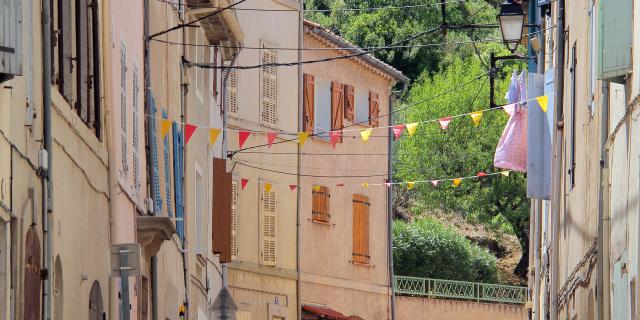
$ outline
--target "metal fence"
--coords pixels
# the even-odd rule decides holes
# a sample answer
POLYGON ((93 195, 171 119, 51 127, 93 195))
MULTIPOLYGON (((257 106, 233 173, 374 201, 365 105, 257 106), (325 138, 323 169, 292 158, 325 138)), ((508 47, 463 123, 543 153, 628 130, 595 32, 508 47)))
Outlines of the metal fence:
POLYGON ((399 295, 424 296, 430 298, 435 298, 478 301, 519 304, 524 304, 527 300, 528 287, 524 287, 504 285, 469 282, 400 276, 394 276, 394 291, 399 295))

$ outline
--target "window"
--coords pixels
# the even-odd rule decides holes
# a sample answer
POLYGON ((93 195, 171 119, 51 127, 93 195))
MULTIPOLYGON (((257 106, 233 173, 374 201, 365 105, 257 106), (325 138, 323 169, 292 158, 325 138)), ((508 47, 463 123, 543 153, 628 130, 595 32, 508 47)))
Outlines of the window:
POLYGON ((368 125, 369 119, 369 102, 368 91, 358 90, 356 88, 355 105, 356 106, 355 111, 356 123, 363 125, 368 125))
POLYGON ((315 89, 314 108, 315 112, 314 121, 314 133, 318 138, 328 140, 329 138, 329 132, 331 129, 331 99, 332 101, 331 81, 323 80, 315 80, 315 89))
MULTIPOLYGON (((228 75, 228 79, 226 95, 226 99, 227 109, 229 113, 237 115, 238 111, 238 72, 236 68, 227 69, 228 75)), ((230 66, 230 62, 225 62, 224 65, 226 66, 230 66)))
POLYGON ((370 205, 368 197, 363 195, 355 194, 353 196, 353 241, 352 260, 354 263, 369 264, 370 260, 369 251, 369 211, 370 205))
POLYGON ((344 96, 344 86, 337 81, 332 82, 331 90, 332 94, 331 99, 331 131, 339 130, 341 131, 344 125, 344 96))
POLYGON ((261 107, 261 122, 266 125, 273 126, 277 125, 278 121, 278 93, 277 70, 277 66, 269 65, 267 64, 274 64, 278 62, 278 55, 277 51, 269 49, 262 49, 261 54, 262 55, 261 62, 264 66, 261 69, 260 75, 261 107))
POLYGON ((345 120, 352 122, 354 121, 355 103, 354 86, 344 84, 344 116, 345 120))
POLYGON ((379 102, 379 96, 377 93, 373 92, 369 92, 369 125, 372 127, 377 127, 379 124, 379 115, 380 111, 379 102))
POLYGON ((239 202, 238 181, 233 179, 232 184, 231 196, 232 194, 231 203, 231 250, 232 260, 237 260, 238 256, 238 217, 239 209, 238 211, 239 202))
POLYGON ((121 153, 121 158, 122 164, 121 173, 123 177, 127 177, 129 168, 128 164, 127 147, 128 143, 127 132, 127 61, 126 47, 124 43, 121 43, 120 48, 120 111, 121 153))
POLYGON ((315 80, 314 75, 304 74, 303 81, 304 81, 303 96, 303 131, 310 133, 312 133, 314 129, 315 121, 315 80))
POLYGON ((330 194, 328 188, 324 186, 316 186, 312 191, 312 220, 315 221, 328 223, 330 220, 330 194))
POLYGON ((576 48, 576 43, 574 43, 571 52, 571 62, 570 66, 571 80, 571 128, 570 135, 571 133, 570 142, 570 156, 569 158, 570 160, 568 172, 570 180, 570 185, 572 189, 575 185, 575 170, 576 166, 575 155, 576 131, 576 116, 577 118, 576 109, 576 69, 577 65, 576 48))
POLYGON ((201 172, 196 167, 195 176, 195 225, 194 227, 195 231, 196 241, 194 250, 199 254, 206 252, 205 231, 207 227, 207 223, 206 218, 204 214, 204 204, 205 206, 204 197, 204 187, 203 178, 201 172))
POLYGON ((141 186, 139 164, 139 125, 138 112, 139 104, 138 106, 139 98, 139 86, 138 79, 139 75, 137 66, 134 64, 133 66, 132 79, 132 138, 133 141, 132 148, 133 184, 133 188, 137 196, 140 191, 141 186))
POLYGON ((98 4, 96 0, 51 0, 54 10, 52 27, 56 28, 53 33, 55 37, 52 42, 52 52, 58 55, 53 67, 57 72, 54 80, 60 92, 74 109, 83 122, 89 127, 94 129, 97 136, 101 136, 100 99, 100 93, 97 85, 99 77, 99 27, 98 4))
POLYGON ((260 183, 261 197, 261 204, 260 211, 261 209, 262 232, 261 231, 262 245, 261 253, 262 259, 262 264, 271 266, 275 266, 277 259, 277 209, 276 188, 273 184, 270 191, 266 191, 266 183, 260 183))

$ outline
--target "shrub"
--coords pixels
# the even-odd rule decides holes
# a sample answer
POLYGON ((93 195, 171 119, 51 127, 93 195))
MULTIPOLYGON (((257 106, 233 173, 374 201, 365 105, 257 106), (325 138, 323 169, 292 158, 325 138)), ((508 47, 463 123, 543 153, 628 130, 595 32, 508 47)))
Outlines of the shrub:
POLYGON ((467 281, 490 282, 497 282, 496 258, 485 249, 474 244, 451 228, 445 226, 433 218, 427 217, 411 223, 396 220, 393 225, 394 269, 397 275, 467 281))

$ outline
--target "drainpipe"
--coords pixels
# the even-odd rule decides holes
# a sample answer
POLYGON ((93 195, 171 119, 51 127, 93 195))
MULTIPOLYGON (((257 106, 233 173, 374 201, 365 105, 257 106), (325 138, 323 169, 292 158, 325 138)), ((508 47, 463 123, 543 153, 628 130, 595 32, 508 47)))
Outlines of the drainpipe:
MULTIPOLYGON (((188 243, 186 232, 187 226, 184 211, 184 200, 183 203, 183 225, 185 229, 183 241, 183 249, 182 253, 183 267, 183 272, 185 291, 185 314, 184 319, 187 320, 190 318, 190 293, 188 243)), ((185 45, 186 32, 186 28, 181 28, 182 34, 182 44, 181 46, 182 50, 181 54, 180 75, 179 79, 180 83, 180 110, 181 122, 185 123, 186 113, 186 100, 188 92, 188 86, 184 84, 184 74, 185 68, 190 68, 185 63, 186 43, 185 45)), ((182 176, 179 178, 183 181, 181 185, 184 192, 185 184, 185 172, 188 172, 188 161, 182 161, 182 176)), ((182 153, 182 159, 186 159, 186 149, 184 144, 181 151, 182 153)), ((185 19, 181 19, 179 14, 179 19, 183 24, 185 19)))
MULTIPOLYGON (((605 269, 608 265, 609 260, 608 253, 608 241, 605 241, 605 229, 608 235, 609 225, 608 206, 604 204, 608 199, 608 186, 609 182, 608 163, 608 150, 606 145, 609 133, 609 83, 606 81, 602 81, 602 93, 600 125, 600 141, 601 153, 599 173, 598 208, 598 231, 597 270, 596 294, 597 304, 597 320, 603 320, 608 314, 608 310, 606 313, 604 308, 608 309, 608 301, 609 297, 608 292, 609 280, 605 281, 605 269)), ((608 272, 606 277, 608 280, 608 272)))
POLYGON ((565 40, 564 33, 564 6, 565 0, 557 0, 557 18, 556 27, 557 31, 556 54, 556 68, 555 86, 556 98, 555 103, 556 111, 554 115, 554 122, 556 125, 554 129, 555 134, 554 153, 554 164, 552 190, 552 214, 553 220, 552 235, 551 284, 551 288, 550 292, 551 296, 550 317, 551 320, 558 320, 558 299, 559 277, 559 233, 560 215, 561 211, 560 202, 562 195, 562 188, 561 186, 563 174, 562 165, 562 147, 563 129, 560 125, 561 118, 563 110, 564 84, 564 44, 565 40))
MULTIPOLYGON (((296 311, 297 319, 300 320, 302 315, 301 281, 301 254, 300 245, 301 233, 300 229, 301 223, 301 190, 300 186, 301 182, 301 178, 300 174, 301 170, 301 146, 297 143, 297 155, 296 159, 297 163, 297 170, 298 174, 296 177, 298 186, 296 196, 296 266, 297 275, 296 288, 296 303, 297 307, 296 311)), ((304 76, 303 69, 303 64, 298 64, 298 132, 303 130, 304 88, 303 80, 304 76)), ((304 1, 299 1, 298 48, 302 49, 304 46, 304 1)), ((302 61, 303 57, 303 50, 298 50, 298 62, 302 61)))
MULTIPOLYGON (((534 257, 534 271, 533 294, 533 314, 536 320, 540 320, 540 302, 541 266, 541 259, 540 255, 541 251, 541 226, 543 211, 543 199, 534 199, 534 222, 533 224, 535 228, 533 233, 534 237, 533 255, 534 257)), ((544 40, 545 38, 543 24, 543 18, 539 6, 536 11, 537 22, 540 26, 538 35, 541 45, 538 53, 537 70, 538 74, 544 75, 545 71, 545 46, 544 40)))
MULTIPOLYGON (((149 16, 149 0, 144 0, 144 17, 143 21, 144 35, 144 57, 145 109, 145 114, 151 114, 151 90, 150 61, 149 16)), ((157 260, 157 256, 153 255, 151 258, 150 272, 151 278, 151 288, 152 320, 158 320, 158 283, 157 260)), ((150 155, 151 151, 150 147, 152 139, 154 138, 153 133, 149 130, 145 130, 147 135, 147 142, 146 151, 147 155, 146 160, 146 165, 149 179, 149 183, 153 183, 155 177, 150 155)), ((155 192, 148 191, 155 205, 155 192)), ((147 121, 154 121, 152 118, 147 121)))
POLYGON ((52 245, 51 225, 50 216, 52 209, 52 169, 53 161, 52 157, 53 149, 52 143, 51 112, 51 33, 50 0, 42 0, 42 35, 43 39, 42 43, 43 49, 42 53, 43 63, 43 77, 42 81, 43 89, 43 135, 44 147, 47 157, 47 164, 46 171, 42 180, 42 223, 43 233, 44 269, 48 273, 43 281, 42 298, 43 296, 43 305, 42 316, 43 320, 49 320, 51 316, 51 301, 50 297, 51 289, 51 282, 49 278, 51 267, 52 245))
MULTIPOLYGON (((396 313, 394 276, 393 253, 393 236, 392 232, 393 216, 393 185, 389 185, 387 188, 387 222, 388 226, 387 235, 388 257, 388 264, 389 282, 391 290, 390 305, 391 303, 391 319, 395 320, 396 313)), ((389 112, 388 147, 388 162, 387 171, 388 169, 387 181, 391 183, 393 168, 392 164, 393 156, 393 140, 394 134, 392 124, 393 126, 393 99, 396 93, 396 92, 390 90, 388 103, 389 109, 388 114, 389 112)))

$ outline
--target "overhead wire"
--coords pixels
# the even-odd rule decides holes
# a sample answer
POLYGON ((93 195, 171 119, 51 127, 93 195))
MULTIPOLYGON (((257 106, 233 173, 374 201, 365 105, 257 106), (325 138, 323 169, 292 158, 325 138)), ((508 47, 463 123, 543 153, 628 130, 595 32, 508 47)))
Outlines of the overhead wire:
MULTIPOLYGON (((415 9, 436 6, 440 6, 442 2, 433 3, 398 6, 368 7, 370 8, 345 8, 323 9, 305 9, 301 12, 326 12, 345 11, 349 12, 366 11, 392 10, 401 9, 415 9)), ((209 8, 216 9, 221 7, 211 5, 197 4, 185 4, 181 1, 179 2, 167 0, 158 0, 156 1, 178 6, 183 6, 193 8, 209 8)), ((234 10, 243 11, 272 12, 293 12, 298 13, 302 10, 296 9, 277 9, 255 8, 237 8, 234 10)), ((459 3, 467 1, 465 0, 451 0, 443 2, 447 4, 452 3, 459 3)))

